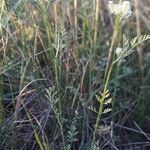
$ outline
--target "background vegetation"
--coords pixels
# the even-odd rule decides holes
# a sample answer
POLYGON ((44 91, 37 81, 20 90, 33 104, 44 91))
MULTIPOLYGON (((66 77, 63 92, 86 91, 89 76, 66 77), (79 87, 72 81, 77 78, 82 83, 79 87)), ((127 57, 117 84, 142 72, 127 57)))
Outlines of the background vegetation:
POLYGON ((150 91, 150 56, 148 36, 141 35, 148 35, 150 30, 150 0, 131 0, 132 8, 133 13, 130 18, 121 20, 123 21, 119 26, 115 27, 116 17, 108 12, 107 6, 108 0, 63 0, 59 1, 43 0, 0 0, 0 149, 10 149, 19 150, 23 149, 58 150, 64 149, 65 150, 98 150, 117 149, 122 150, 129 149, 140 150, 150 148, 150 91), (118 46, 118 42, 123 46, 127 46, 127 53, 119 58, 119 62, 114 63, 117 58, 115 50, 118 46), (111 45, 112 47, 112 56, 110 60, 110 68, 107 64, 111 45), (114 39, 113 34, 117 28, 121 36, 114 39))

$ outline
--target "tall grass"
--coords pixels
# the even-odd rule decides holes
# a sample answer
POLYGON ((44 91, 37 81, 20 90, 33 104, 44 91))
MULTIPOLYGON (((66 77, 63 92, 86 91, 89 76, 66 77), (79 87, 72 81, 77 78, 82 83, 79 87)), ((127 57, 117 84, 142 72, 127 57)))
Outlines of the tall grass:
POLYGON ((43 150, 56 149, 62 149, 66 150, 73 149, 85 150, 110 149, 122 149, 127 142, 129 146, 135 145, 140 146, 135 142, 146 143, 149 139, 149 135, 148 130, 149 126, 145 125, 149 123, 149 102, 148 98, 149 82, 149 45, 148 41, 150 37, 148 32, 150 23, 148 19, 150 10, 148 1, 131 1, 133 13, 131 17, 127 19, 122 19, 109 13, 108 8, 108 3, 103 0, 86 1, 68 0, 57 1, 45 0, 40 1, 30 0, 10 0, 6 1, 2 0, 0 6, 0 43, 1 47, 0 52, 0 141, 0 149, 39 149, 43 150), (115 50, 120 46, 123 50, 118 56, 115 50))

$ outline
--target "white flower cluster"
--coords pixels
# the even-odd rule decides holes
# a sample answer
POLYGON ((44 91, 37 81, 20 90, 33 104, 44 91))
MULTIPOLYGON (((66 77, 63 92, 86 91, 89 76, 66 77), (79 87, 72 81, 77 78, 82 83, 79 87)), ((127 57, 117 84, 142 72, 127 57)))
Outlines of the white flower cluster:
POLYGON ((122 54, 123 50, 121 47, 117 47, 115 51, 115 52, 118 58, 121 54, 122 54))
POLYGON ((110 13, 121 16, 123 18, 127 18, 132 14, 130 2, 128 1, 123 1, 122 3, 116 4, 112 1, 109 1, 108 4, 108 9, 110 12, 110 13))

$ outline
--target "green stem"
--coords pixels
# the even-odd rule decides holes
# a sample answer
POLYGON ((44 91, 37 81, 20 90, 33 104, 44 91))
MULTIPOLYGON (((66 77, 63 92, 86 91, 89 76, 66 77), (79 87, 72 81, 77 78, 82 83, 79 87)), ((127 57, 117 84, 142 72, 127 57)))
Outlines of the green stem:
POLYGON ((91 150, 93 150, 96 138, 96 136, 98 129, 99 124, 101 117, 103 109, 103 104, 101 103, 99 108, 98 115, 96 121, 95 127, 94 131, 93 136, 91 147, 91 150))
POLYGON ((119 16, 118 15, 115 21, 114 31, 113 34, 110 47, 108 55, 108 57, 106 66, 104 78, 105 80, 107 78, 107 74, 109 70, 109 67, 111 63, 112 58, 114 53, 113 49, 115 45, 116 44, 118 39, 118 35, 121 23, 121 17, 119 16))
POLYGON ((63 121, 61 120, 60 122, 60 118, 62 118, 62 108, 60 98, 60 88, 58 76, 58 69, 57 65, 58 67, 57 58, 55 58, 54 62, 55 60, 55 79, 58 92, 59 102, 59 110, 60 116, 58 120, 57 118, 58 123, 60 127, 62 139, 64 150, 65 148, 65 139, 64 141, 65 137, 64 139, 63 125, 63 121))
POLYGON ((97 117, 95 126, 93 136, 91 147, 91 150, 95 149, 94 148, 95 140, 96 140, 96 136, 98 129, 99 123, 101 119, 101 116, 103 112, 103 108, 105 99, 105 94, 107 90, 109 82, 110 77, 114 64, 113 62, 109 70, 106 80, 103 92, 102 96, 103 95, 100 101, 100 105, 97 117))

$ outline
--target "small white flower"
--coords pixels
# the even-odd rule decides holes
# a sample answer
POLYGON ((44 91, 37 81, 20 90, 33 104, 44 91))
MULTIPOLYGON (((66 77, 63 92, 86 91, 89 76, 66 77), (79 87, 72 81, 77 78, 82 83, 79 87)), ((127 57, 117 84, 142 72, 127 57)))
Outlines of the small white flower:
POLYGON ((75 114, 78 115, 78 111, 76 110, 75 109, 75 114))
POLYGON ((123 49, 121 47, 117 47, 115 51, 115 52, 118 58, 122 53, 123 49))
POLYGON ((122 3, 118 4, 114 4, 113 1, 109 1, 108 4, 108 9, 110 12, 110 13, 121 16, 123 18, 127 18, 132 14, 130 2, 128 1, 123 1, 122 3))

